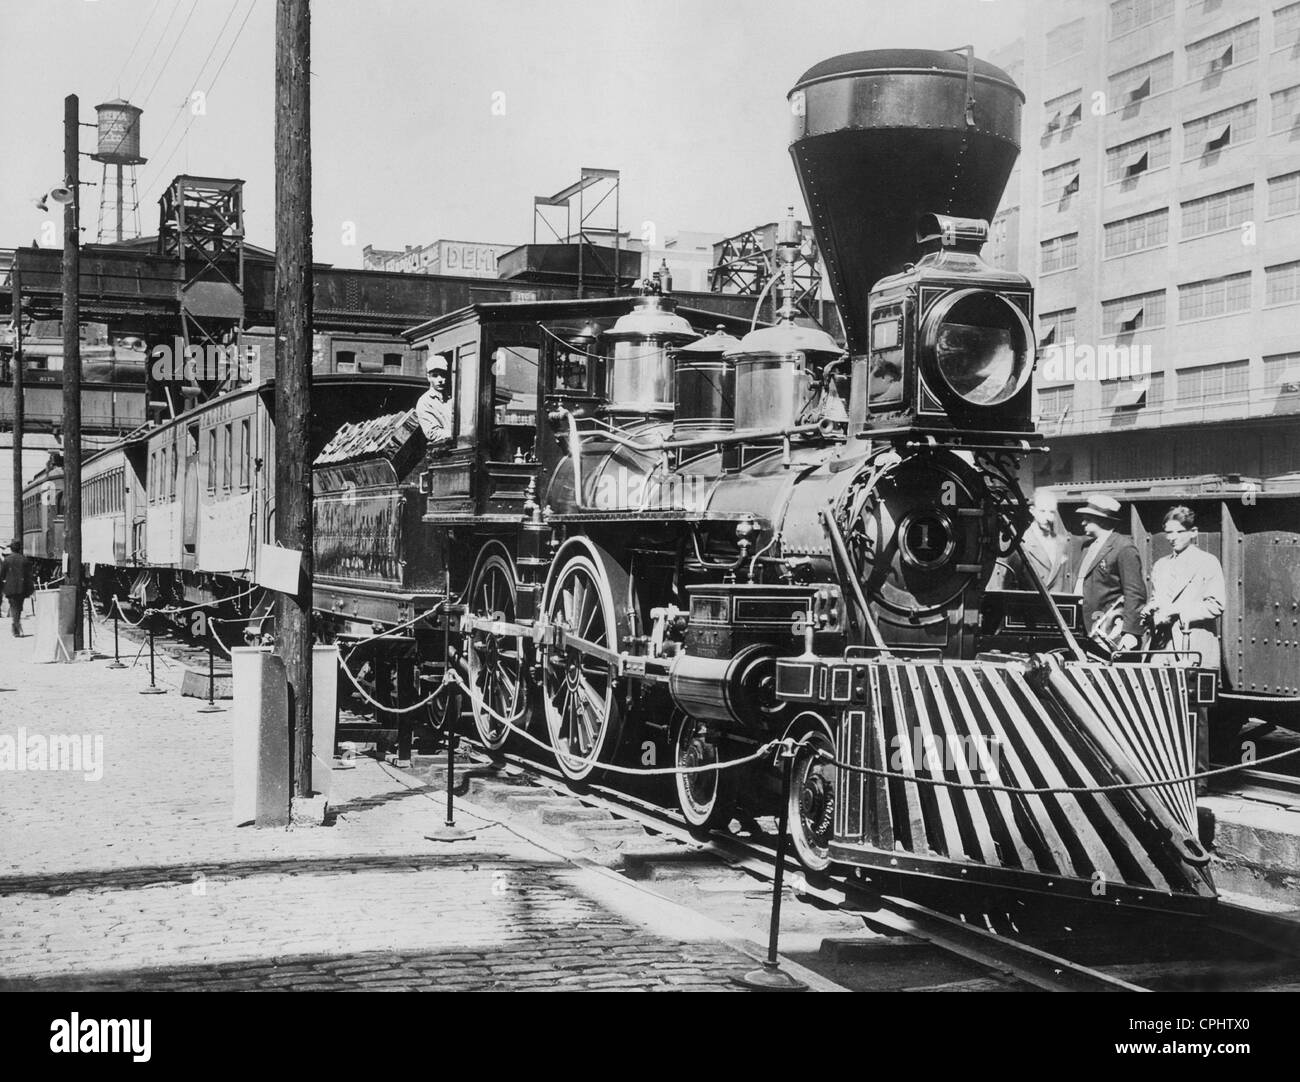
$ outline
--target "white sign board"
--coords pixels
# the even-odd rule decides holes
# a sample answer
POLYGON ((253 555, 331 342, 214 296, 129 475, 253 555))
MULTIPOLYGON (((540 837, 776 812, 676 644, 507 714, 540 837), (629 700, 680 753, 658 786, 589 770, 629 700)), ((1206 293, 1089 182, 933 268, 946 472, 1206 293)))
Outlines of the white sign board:
POLYGON ((271 545, 261 545, 255 582, 269 589, 288 594, 298 594, 302 560, 302 551, 271 545))

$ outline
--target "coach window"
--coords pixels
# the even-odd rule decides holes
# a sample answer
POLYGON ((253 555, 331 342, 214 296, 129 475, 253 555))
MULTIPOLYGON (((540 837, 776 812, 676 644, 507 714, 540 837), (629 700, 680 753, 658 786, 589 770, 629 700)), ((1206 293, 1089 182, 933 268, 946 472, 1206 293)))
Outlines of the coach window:
POLYGON ((155 500, 157 484, 157 452, 155 451, 150 454, 148 485, 148 502, 152 504, 155 500))
POLYGON ((356 351, 340 350, 335 353, 336 365, 336 371, 341 372, 356 372, 356 351))
POLYGON ((251 469, 251 431, 249 419, 245 418, 241 422, 240 465, 240 482, 241 488, 246 490, 250 487, 251 469))
POLYGON ((477 342, 459 346, 456 352, 455 373, 457 383, 456 398, 458 405, 458 417, 457 436, 459 445, 473 441, 476 434, 479 399, 479 371, 477 342))
POLYGON ((177 481, 177 476, 179 469, 179 460, 177 446, 175 442, 173 442, 170 449, 171 461, 170 477, 168 491, 168 498, 173 501, 176 497, 177 481))
POLYGON ((228 423, 223 426, 222 471, 222 491, 229 491, 232 483, 232 424, 228 423))
POLYGON ((217 473, 217 432, 215 427, 208 430, 207 451, 208 464, 207 473, 207 488, 210 493, 216 491, 217 473))

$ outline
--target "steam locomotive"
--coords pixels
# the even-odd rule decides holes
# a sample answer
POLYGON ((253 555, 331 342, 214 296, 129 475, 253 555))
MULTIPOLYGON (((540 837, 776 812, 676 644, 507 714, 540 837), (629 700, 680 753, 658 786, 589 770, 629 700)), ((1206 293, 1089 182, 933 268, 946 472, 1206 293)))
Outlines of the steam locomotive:
MULTIPOLYGON (((1017 469, 1042 444, 1030 421, 1033 288, 1024 276, 990 268, 978 255, 1017 152, 1023 95, 1004 72, 967 54, 905 50, 847 54, 811 68, 790 93, 794 159, 849 345, 796 320, 788 269, 802 240, 791 222, 783 234, 779 321, 736 336, 652 290, 636 300, 471 305, 407 332, 416 349, 443 358, 452 374, 454 431, 425 447, 400 415, 341 432, 318 461, 316 598, 322 626, 344 635, 435 607, 452 617, 407 632, 425 659, 450 641, 481 741, 499 750, 517 729, 543 732, 564 775, 580 784, 611 764, 726 765, 778 737, 798 740, 789 814, 798 859, 815 872, 835 863, 942 887, 952 883, 1143 907, 1195 908, 1215 895, 1194 823, 1193 748, 1189 710, 1198 684, 1184 668, 1095 656, 1084 642, 1075 599, 989 588, 996 562, 1013 550, 1028 519, 1017 469)), ((685 771, 676 776, 677 801, 688 822, 704 828, 775 808, 773 774, 767 766, 685 771)))
POLYGON ((398 659, 430 679, 455 666, 481 742, 500 750, 521 731, 542 734, 563 774, 579 785, 615 764, 724 767, 676 774, 676 799, 686 820, 701 829, 776 810, 780 792, 768 763, 725 767, 771 741, 789 737, 795 758, 788 810, 796 855, 814 873, 837 863, 871 877, 905 877, 915 891, 973 889, 1148 909, 1199 910, 1215 896, 1196 826, 1192 768, 1195 682, 1182 667, 1097 656, 1085 642, 1075 598, 989 588, 997 562, 1014 550, 1029 516, 1017 479, 1020 462, 1043 448, 1031 422, 1033 287, 1024 276, 988 267, 978 253, 1017 155, 1023 94, 1003 71, 966 53, 895 49, 845 54, 810 68, 791 91, 792 154, 844 327, 848 348, 796 318, 790 267, 802 240, 792 221, 781 235, 780 317, 761 329, 678 306, 663 288, 632 298, 471 305, 408 331, 415 349, 444 359, 451 374, 450 432, 426 440, 403 397, 355 402, 321 445, 314 471, 316 633, 362 643, 375 663, 398 659))

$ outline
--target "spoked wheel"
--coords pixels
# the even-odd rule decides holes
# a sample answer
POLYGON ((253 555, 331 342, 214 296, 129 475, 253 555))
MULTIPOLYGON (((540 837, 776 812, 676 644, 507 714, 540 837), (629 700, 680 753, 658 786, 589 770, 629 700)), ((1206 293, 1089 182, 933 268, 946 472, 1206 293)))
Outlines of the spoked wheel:
POLYGON ((627 575, 603 550, 585 538, 572 538, 559 552, 546 589, 543 611, 548 622, 559 625, 583 643, 548 647, 542 665, 543 696, 550 741, 560 769, 570 780, 583 780, 595 770, 601 757, 610 755, 618 745, 623 720, 618 701, 617 667, 610 655, 617 652, 630 627, 626 605, 629 594, 627 575))
MULTIPOLYGON (((470 685, 476 690, 468 697, 479 738, 490 751, 501 750, 510 735, 511 727, 526 728, 529 707, 526 680, 526 642, 522 636, 503 637, 475 629, 465 639, 465 662, 470 685)), ((516 619, 517 584, 513 566, 504 551, 495 551, 480 560, 472 579, 468 603, 471 615, 510 622, 516 619)))
MULTIPOLYGON (((725 770, 701 771, 674 774, 679 807, 690 826, 702 829, 712 829, 725 826, 733 818, 736 787, 736 768, 725 770)), ((674 728, 674 763, 677 768, 691 768, 709 765, 725 760, 729 756, 719 755, 718 742, 709 742, 706 724, 700 720, 681 714, 674 728)))
POLYGON ((808 871, 818 872, 826 870, 831 862, 828 846, 832 831, 834 810, 833 767, 827 759, 818 758, 817 751, 833 754, 833 744, 823 732, 816 731, 799 748, 793 765, 788 814, 790 836, 798 859, 808 871))

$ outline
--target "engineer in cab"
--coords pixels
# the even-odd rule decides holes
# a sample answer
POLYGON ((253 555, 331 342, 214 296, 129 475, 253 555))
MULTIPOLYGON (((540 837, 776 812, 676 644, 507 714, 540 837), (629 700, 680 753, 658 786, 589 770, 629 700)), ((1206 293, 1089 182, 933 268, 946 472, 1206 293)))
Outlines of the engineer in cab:
POLYGON ((415 407, 416 418, 426 438, 431 444, 438 441, 444 441, 452 437, 452 418, 450 396, 450 362, 445 355, 431 353, 427 358, 425 367, 429 388, 418 400, 415 407))

